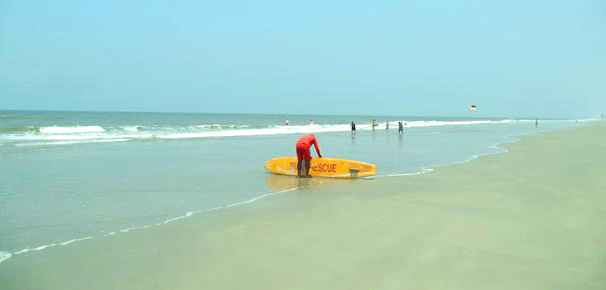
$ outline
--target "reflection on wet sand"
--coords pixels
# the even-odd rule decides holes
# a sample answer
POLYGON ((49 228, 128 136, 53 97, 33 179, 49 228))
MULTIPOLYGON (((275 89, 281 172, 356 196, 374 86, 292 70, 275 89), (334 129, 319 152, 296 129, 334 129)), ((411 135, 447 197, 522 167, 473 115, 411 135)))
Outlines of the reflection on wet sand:
POLYGON ((293 188, 310 188, 338 183, 339 182, 347 182, 347 180, 342 180, 327 178, 318 177, 306 178, 301 178, 294 176, 279 175, 273 174, 268 174, 266 180, 266 185, 270 190, 275 192, 293 188))

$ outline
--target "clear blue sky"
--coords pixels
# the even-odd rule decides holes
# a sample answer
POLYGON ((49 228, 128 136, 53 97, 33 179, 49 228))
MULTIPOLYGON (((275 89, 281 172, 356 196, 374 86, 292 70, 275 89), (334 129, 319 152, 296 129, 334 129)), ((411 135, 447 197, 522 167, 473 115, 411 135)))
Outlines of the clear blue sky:
POLYGON ((570 117, 596 115, 606 110, 606 2, 602 0, 550 1, 280 1, 119 1, 115 0, 95 1, 30 1, 0 0, 0 109, 163 111, 237 112, 417 115, 461 115, 469 103, 477 104, 482 114, 504 116, 570 117))

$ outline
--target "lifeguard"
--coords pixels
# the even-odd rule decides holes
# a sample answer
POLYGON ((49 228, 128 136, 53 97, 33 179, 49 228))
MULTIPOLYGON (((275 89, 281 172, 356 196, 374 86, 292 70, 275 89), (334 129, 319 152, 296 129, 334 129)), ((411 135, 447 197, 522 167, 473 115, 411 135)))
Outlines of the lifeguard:
POLYGON ((310 177, 309 171, 312 157, 311 158, 310 149, 312 145, 313 145, 319 158, 323 158, 322 157, 319 146, 316 138, 314 134, 310 134, 302 137, 298 140, 296 144, 297 160, 297 172, 299 177, 310 177))

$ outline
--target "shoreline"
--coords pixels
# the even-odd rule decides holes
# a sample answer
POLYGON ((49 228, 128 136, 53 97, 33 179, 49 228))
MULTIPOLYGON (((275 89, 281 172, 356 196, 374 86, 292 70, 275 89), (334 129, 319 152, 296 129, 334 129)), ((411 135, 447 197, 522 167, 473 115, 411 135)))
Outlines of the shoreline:
POLYGON ((509 150, 508 154, 493 154, 460 164, 436 167, 433 173, 401 178, 382 178, 335 184, 303 184, 303 188, 291 194, 280 195, 231 211, 216 211, 204 216, 111 238, 94 240, 5 261, 0 267, 0 280, 10 289, 28 288, 37 289, 77 289, 87 285, 89 289, 107 289, 114 283, 134 281, 133 289, 197 289, 204 285, 214 289, 252 288, 257 289, 484 289, 543 289, 566 288, 601 289, 606 283, 603 278, 598 278, 600 260, 606 257, 600 246, 606 239, 606 231, 600 229, 600 218, 605 216, 599 205, 606 201, 599 191, 605 182, 598 179, 601 159, 606 149, 595 140, 606 128, 602 122, 592 125, 521 137, 520 141, 502 146, 509 150), (97 283, 90 286, 92 276, 97 283), (584 195, 574 195, 577 190, 584 195))
MULTIPOLYGON (((10 250, 6 249, 0 249, 0 268, 2 263, 12 258, 13 259, 22 254, 33 252, 37 252, 61 246, 61 247, 83 241, 108 237, 123 233, 127 233, 164 225, 177 221, 222 210, 243 206, 277 195, 287 192, 301 190, 301 188, 295 186, 261 193, 258 195, 248 199, 227 204, 208 209, 188 211, 182 215, 167 218, 163 221, 123 228, 112 231, 103 231, 96 235, 72 238, 64 241, 54 241, 44 244, 17 249, 10 250)), ((557 134, 585 127, 571 127, 559 129, 555 131, 541 132, 532 133, 511 137, 513 138, 487 147, 498 151, 494 152, 475 154, 467 159, 444 164, 438 164, 425 167, 413 172, 393 173, 378 175, 359 179, 364 180, 371 180, 387 178, 398 178, 415 176, 434 173, 441 169, 464 164, 490 156, 506 154, 510 152, 509 145, 517 143, 525 139, 548 134, 557 134)), ((332 184, 333 180, 320 178, 322 180, 332 184)), ((593 127, 596 123, 587 125, 593 127)))

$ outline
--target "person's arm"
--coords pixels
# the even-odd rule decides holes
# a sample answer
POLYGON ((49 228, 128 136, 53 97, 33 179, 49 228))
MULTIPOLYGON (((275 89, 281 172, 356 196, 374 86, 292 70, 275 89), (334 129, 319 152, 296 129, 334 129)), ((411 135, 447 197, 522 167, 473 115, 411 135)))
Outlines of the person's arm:
POLYGON ((321 155, 319 146, 317 141, 314 137, 313 143, 311 144, 313 144, 317 154, 319 158, 322 158, 322 155, 321 155))

